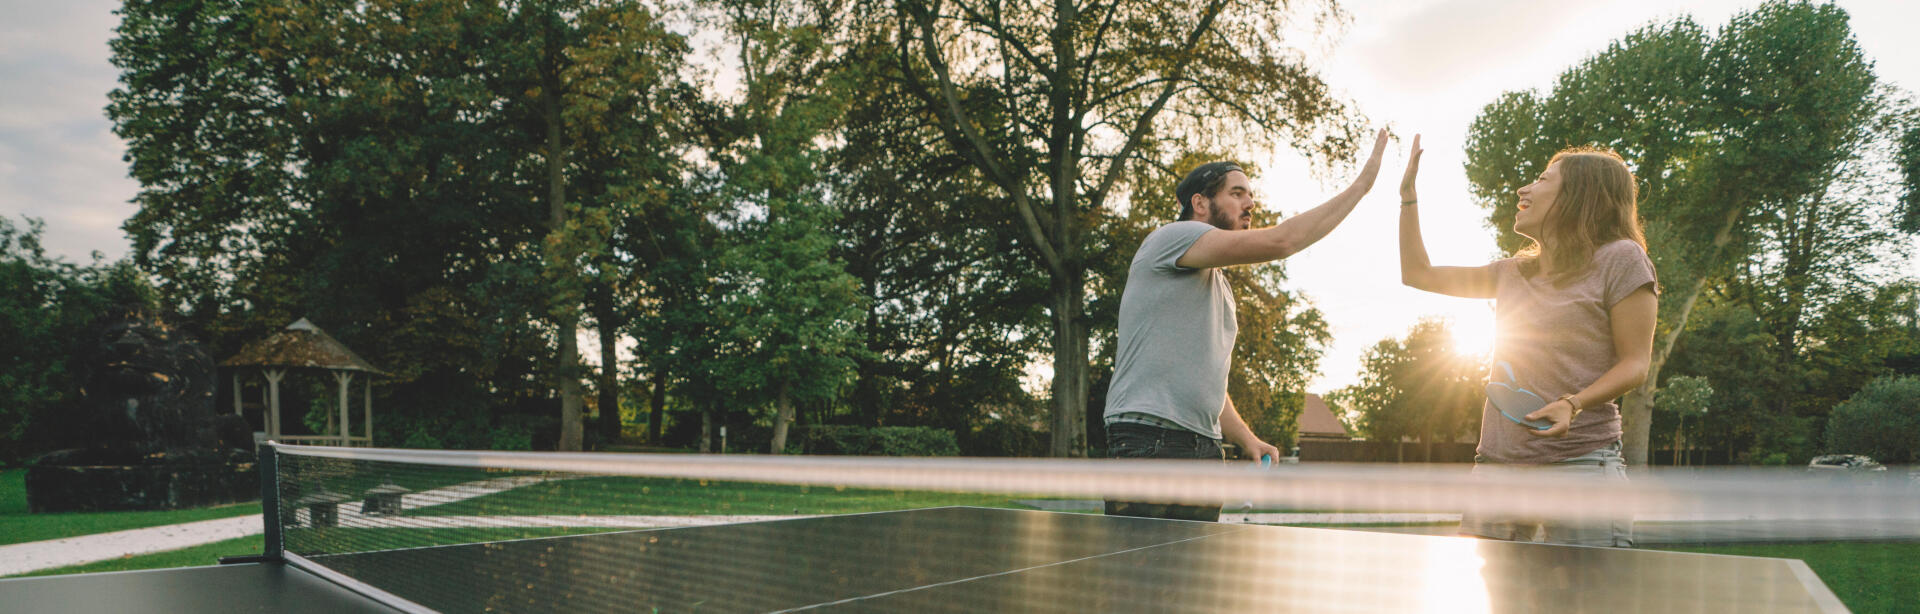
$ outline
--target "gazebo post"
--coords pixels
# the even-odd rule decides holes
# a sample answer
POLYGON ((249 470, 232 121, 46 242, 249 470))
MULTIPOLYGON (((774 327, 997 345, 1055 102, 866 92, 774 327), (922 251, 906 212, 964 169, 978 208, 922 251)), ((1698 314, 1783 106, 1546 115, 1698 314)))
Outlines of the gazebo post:
POLYGON ((268 382, 268 410, 270 418, 269 439, 278 440, 282 436, 279 395, 279 383, 286 376, 286 371, 277 369, 268 369, 263 372, 268 382))
POLYGON ((242 392, 240 375, 236 369, 232 376, 233 385, 230 394, 233 400, 234 415, 243 415, 243 401, 241 393, 242 392))
POLYGON ((333 375, 339 385, 339 431, 342 447, 349 447, 350 428, 348 408, 349 404, 349 388, 353 373, 344 371, 335 371, 333 375))
POLYGON ((373 446, 372 407, 372 400, 371 387, 373 378, 370 374, 366 381, 364 389, 365 393, 363 404, 364 414, 364 418, 363 422, 366 433, 366 444, 369 448, 373 446))

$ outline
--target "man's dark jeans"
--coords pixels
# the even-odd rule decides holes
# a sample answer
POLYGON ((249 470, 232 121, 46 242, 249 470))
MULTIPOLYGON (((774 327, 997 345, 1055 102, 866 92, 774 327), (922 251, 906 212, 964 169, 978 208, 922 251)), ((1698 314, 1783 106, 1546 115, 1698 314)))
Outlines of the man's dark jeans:
MULTIPOLYGON (((1106 424, 1109 456, 1116 459, 1135 458, 1168 459, 1199 459, 1224 460, 1220 442, 1202 435, 1179 429, 1171 429, 1137 423, 1118 422, 1106 424)), ((1130 516, 1214 522, 1218 520, 1221 505, 1190 505, 1118 501, 1107 500, 1105 504, 1105 514, 1112 516, 1130 516)))

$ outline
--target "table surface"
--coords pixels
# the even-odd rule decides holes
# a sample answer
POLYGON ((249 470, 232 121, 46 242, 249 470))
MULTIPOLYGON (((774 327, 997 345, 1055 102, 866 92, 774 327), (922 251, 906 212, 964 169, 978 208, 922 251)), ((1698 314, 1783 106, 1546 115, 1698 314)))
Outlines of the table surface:
POLYGON ((292 566, 270 563, 0 580, 0 610, 127 613, 192 611, 387 612, 396 610, 362 594, 384 592, 433 610, 529 612, 1005 611, 1084 612, 1346 611, 1351 612, 1488 611, 1632 612, 1699 611, 1833 612, 1846 610, 1802 562, 1783 559, 1531 544, 1330 529, 1219 524, 1035 511, 954 507, 725 525, 632 531, 349 554, 310 554, 306 559, 351 579, 341 584, 292 566))

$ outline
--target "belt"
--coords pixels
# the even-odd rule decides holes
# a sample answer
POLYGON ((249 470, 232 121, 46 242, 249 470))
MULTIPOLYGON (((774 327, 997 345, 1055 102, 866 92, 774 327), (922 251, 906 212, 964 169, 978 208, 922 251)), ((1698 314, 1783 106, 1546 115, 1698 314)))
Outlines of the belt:
POLYGON ((1106 424, 1123 423, 1132 423, 1185 432, 1192 432, 1188 429, 1170 420, 1155 415, 1138 412, 1123 412, 1110 417, 1105 420, 1106 424))

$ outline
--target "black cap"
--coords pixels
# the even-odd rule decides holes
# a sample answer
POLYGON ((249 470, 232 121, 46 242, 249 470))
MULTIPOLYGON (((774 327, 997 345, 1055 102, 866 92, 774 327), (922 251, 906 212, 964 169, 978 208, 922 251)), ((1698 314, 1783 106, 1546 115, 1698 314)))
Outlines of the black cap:
POLYGON ((1190 171, 1184 179, 1177 185, 1176 192, 1180 210, 1179 219, 1186 219, 1192 215, 1192 196, 1206 191, 1208 187, 1221 180, 1224 176, 1233 171, 1245 172, 1238 164, 1226 161, 1217 161, 1201 165, 1190 171))

